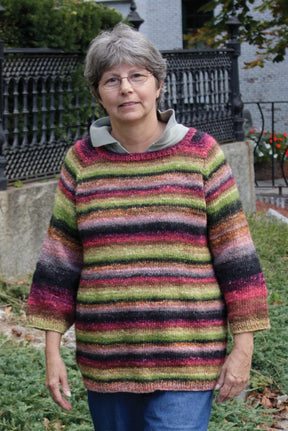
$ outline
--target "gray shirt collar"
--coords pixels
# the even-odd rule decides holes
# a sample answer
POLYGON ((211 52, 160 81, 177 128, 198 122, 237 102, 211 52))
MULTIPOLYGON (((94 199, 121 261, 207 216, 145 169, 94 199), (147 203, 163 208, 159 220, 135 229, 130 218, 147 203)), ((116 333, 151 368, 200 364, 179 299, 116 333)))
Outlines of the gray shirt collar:
MULTIPOLYGON (((174 110, 170 109, 163 112, 158 111, 157 114, 159 120, 166 123, 165 129, 161 137, 155 142, 150 145, 146 151, 148 152, 157 151, 172 146, 184 138, 189 129, 182 125, 177 123, 174 110)), ((111 125, 109 117, 105 117, 97 120, 90 126, 90 135, 93 147, 102 147, 104 146, 111 151, 118 153, 129 153, 126 148, 123 147, 120 142, 115 139, 111 134, 111 125)))

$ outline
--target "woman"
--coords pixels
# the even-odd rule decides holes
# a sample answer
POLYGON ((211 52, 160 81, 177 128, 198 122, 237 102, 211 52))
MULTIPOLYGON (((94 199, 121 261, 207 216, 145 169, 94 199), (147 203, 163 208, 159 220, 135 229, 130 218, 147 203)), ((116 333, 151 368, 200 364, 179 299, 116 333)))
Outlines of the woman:
POLYGON ((207 430, 214 389, 219 390, 216 402, 226 401, 240 393, 248 383, 253 347, 253 332, 269 327, 266 287, 231 171, 219 146, 211 136, 178 124, 172 109, 162 113, 157 111, 163 92, 166 65, 158 50, 142 35, 120 23, 110 32, 104 32, 92 41, 86 59, 85 75, 91 88, 108 115, 91 126, 90 137, 75 144, 68 152, 63 165, 49 229, 33 279, 27 312, 30 324, 46 331, 46 384, 54 401, 66 410, 71 410, 70 393, 65 366, 60 355, 61 335, 75 322, 77 346, 77 362, 88 392, 88 399, 95 430, 124 431, 207 430), (227 334, 227 320, 234 338, 234 348, 226 358, 227 334))

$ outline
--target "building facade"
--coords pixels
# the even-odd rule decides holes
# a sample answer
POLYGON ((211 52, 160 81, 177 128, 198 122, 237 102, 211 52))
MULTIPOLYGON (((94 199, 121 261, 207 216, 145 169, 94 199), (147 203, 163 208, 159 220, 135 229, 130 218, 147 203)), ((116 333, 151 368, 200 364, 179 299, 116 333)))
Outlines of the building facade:
MULTIPOLYGON (((261 101, 261 106, 265 119, 264 128, 271 131, 271 122, 272 118, 271 111, 272 102, 274 102, 275 114, 275 128, 278 133, 283 133, 288 131, 288 87, 287 83, 288 69, 288 58, 284 61, 280 63, 274 63, 266 61, 264 68, 257 67, 252 69, 245 69, 245 63, 255 59, 257 48, 244 42, 241 47, 241 54, 239 61, 240 87, 246 115, 248 110, 250 114, 249 126, 261 128, 262 124, 261 115, 256 103, 261 101)), ((183 48, 183 33, 185 33, 185 28, 190 24, 186 22, 193 19, 193 24, 202 23, 203 18, 198 15, 195 17, 191 8, 192 1, 184 0, 136 0, 136 5, 138 14, 144 21, 139 30, 144 34, 161 50, 169 50, 183 48)), ((119 10, 123 17, 127 17, 130 11, 131 0, 98 0, 98 2, 119 10)), ((254 13, 256 19, 265 19, 264 13, 259 11, 254 13)), ((197 11, 199 0, 197 0, 193 6, 197 11)), ((260 4, 262 0, 256 0, 255 5, 260 4)))
MULTIPOLYGON (((181 49, 183 47, 182 26, 182 0, 139 0, 135 2, 137 8, 137 12, 144 21, 140 28, 141 33, 148 37, 157 48, 161 50, 181 49)), ((130 11, 131 1, 121 0, 98 0, 98 2, 117 9, 125 19, 127 17, 130 11)))

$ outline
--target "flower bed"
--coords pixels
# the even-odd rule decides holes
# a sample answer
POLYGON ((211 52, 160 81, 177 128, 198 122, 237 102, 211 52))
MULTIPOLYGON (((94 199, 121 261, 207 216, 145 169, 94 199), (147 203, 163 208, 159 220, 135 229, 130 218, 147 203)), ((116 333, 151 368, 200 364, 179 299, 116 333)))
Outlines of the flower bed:
POLYGON ((266 180, 272 179, 273 175, 272 170, 272 163, 273 161, 274 175, 275 179, 284 177, 281 165, 284 158, 283 168, 286 179, 288 179, 288 142, 287 133, 271 133, 267 131, 260 132, 257 128, 253 128, 246 137, 254 142, 254 158, 255 180, 266 180))

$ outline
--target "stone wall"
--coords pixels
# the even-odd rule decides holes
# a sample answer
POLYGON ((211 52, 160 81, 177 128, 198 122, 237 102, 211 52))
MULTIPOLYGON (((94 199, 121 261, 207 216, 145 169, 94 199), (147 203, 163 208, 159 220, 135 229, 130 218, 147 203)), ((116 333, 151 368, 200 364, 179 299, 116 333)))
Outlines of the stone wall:
POLYGON ((254 213, 256 209, 255 196, 254 157, 254 144, 250 141, 243 142, 239 142, 221 145, 225 155, 232 169, 237 185, 244 210, 248 214, 254 213))
POLYGON ((57 180, 52 180, 47 182, 37 182, 26 185, 20 188, 11 187, 4 191, 0 191, 0 275, 9 276, 19 276, 28 274, 33 272, 35 267, 47 229, 51 214, 57 182, 57 180))
MULTIPOLYGON (((52 180, 45 182, 37 182, 25 185, 20 188, 11 187, 5 191, 0 191, 0 277, 5 278, 17 276, 21 277, 34 272, 36 264, 46 233, 52 210, 57 180, 52 180)), ((253 167, 253 147, 251 143, 243 142, 223 145, 222 147, 227 158, 232 168, 239 190, 244 209, 248 213, 255 212, 254 172, 253 167)))

